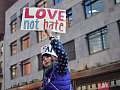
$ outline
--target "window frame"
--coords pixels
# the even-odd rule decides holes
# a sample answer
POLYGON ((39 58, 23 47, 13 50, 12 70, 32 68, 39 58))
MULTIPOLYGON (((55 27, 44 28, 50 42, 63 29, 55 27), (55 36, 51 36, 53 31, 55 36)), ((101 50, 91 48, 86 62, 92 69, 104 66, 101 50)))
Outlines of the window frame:
POLYGON ((4 55, 3 54, 3 42, 0 47, 0 56, 4 55))
MULTIPOLYGON (((92 12, 92 7, 94 6, 92 6, 96 1, 100 1, 98 0, 93 0, 95 1, 88 0, 84 0, 82 3, 82 4, 84 7, 84 9, 85 19, 87 19, 93 16, 94 16, 92 12), (89 17, 87 17, 86 9, 85 5, 86 7, 85 2, 86 2, 89 1, 90 3, 86 5, 88 6, 89 4, 90 8, 91 14, 90 12, 91 16, 89 17)), ((98 12, 97 13, 97 14, 103 11, 104 9, 102 11, 98 12)), ((95 13, 95 15, 96 15, 96 14, 95 13)))
POLYGON ((30 47, 30 33, 29 33, 21 37, 21 51, 22 51, 30 47), (23 41, 27 41, 27 47, 26 48, 23 48, 24 45, 23 45, 23 41), (26 37, 26 38, 25 37, 26 37), (25 39, 24 38, 25 38, 25 39))
POLYGON ((22 15, 24 14, 20 14, 19 19, 20 17, 20 25, 21 27, 22 19, 22 15))
POLYGON ((17 31, 17 18, 15 18, 15 19, 11 21, 10 25, 11 29, 11 33, 13 33, 17 31), (15 25, 15 31, 13 31, 13 25, 15 25), (12 23, 15 22, 15 24, 12 23))
POLYGON ((11 56, 15 55, 16 54, 17 54, 17 44, 17 40, 13 42, 12 42, 10 46, 11 48, 11 56), (16 53, 14 53, 13 52, 13 48, 15 48, 16 46, 16 53))
POLYGON ((114 0, 115 2, 115 4, 119 4, 120 2, 117 3, 117 2, 118 1, 114 0))
POLYGON ((63 44, 63 46, 68 56, 68 61, 71 61, 76 59, 76 55, 75 44, 75 40, 74 39, 70 41, 63 44), (73 48, 70 49, 71 44, 72 45, 74 44, 74 47, 72 46, 73 47, 73 48), (74 51, 74 55, 72 56, 71 53, 73 53, 74 51), (69 57, 70 55, 71 57, 69 57), (66 49, 66 47, 67 47, 67 48, 66 49), (69 49, 68 50, 68 48, 69 48, 69 49))
POLYGON ((0 61, 0 73, 1 75, 3 71, 2 66, 2 61, 0 61))
POLYGON ((15 64, 10 67, 11 70, 11 79, 16 79, 17 78, 17 64, 15 64), (15 72, 15 77, 13 77, 13 71, 15 72), (15 69, 13 70, 13 67, 15 67, 15 69), (14 70, 15 70, 15 71, 14 70))
POLYGON ((119 35, 120 33, 120 20, 116 23, 118 23, 119 35))
POLYGON ((67 10, 66 13, 66 28, 72 27, 70 26, 71 25, 69 24, 73 25, 73 23, 72 24, 70 23, 71 21, 69 19, 71 15, 72 17, 72 22, 73 22, 73 18, 72 13, 69 14, 70 11, 72 11, 72 8, 71 8, 67 10), (67 19, 68 17, 68 21, 67 23, 67 19), (67 25, 68 23, 68 27, 67 25))
POLYGON ((22 76, 29 75, 31 73, 31 63, 30 63, 30 58, 29 58, 21 62, 21 68, 22 70, 21 71, 22 71, 22 76), (28 70, 27 65, 29 65, 30 64, 30 72, 28 73, 26 72, 26 70, 28 70), (28 61, 28 62, 27 62, 28 61), (25 71, 25 72, 24 72, 25 71))
POLYGON ((41 55, 40 53, 38 56, 37 54, 38 60, 38 71, 40 71, 44 69, 42 68, 43 66, 41 55))
POLYGON ((38 43, 42 41, 47 39, 48 37, 46 33, 42 34, 44 33, 41 33, 45 31, 37 31, 37 41, 38 43), (46 37, 44 40, 43 35, 46 34, 45 38, 46 37), (39 33, 40 33, 40 34, 39 35, 39 33))
MULTIPOLYGON (((105 35, 105 33, 102 33, 102 31, 105 31, 101 29, 107 29, 107 33, 108 33, 108 29, 107 29, 107 26, 104 27, 99 29, 92 32, 91 33, 89 33, 86 35, 87 36, 86 39, 87 39, 87 43, 88 43, 88 51, 89 51, 89 55, 91 55, 109 49, 110 47, 106 48, 104 47, 104 40, 103 40, 103 35, 105 35), (90 34, 94 34, 94 35, 97 34, 96 32, 100 32, 100 35, 97 36, 97 37, 100 36, 101 40, 100 42, 101 42, 101 46, 102 46, 101 50, 98 50, 98 51, 94 52, 91 53, 91 51, 90 51, 90 41, 91 39, 89 39, 89 36, 90 34), (95 33, 95 34, 94 33, 95 33)), ((108 46, 109 46, 109 39, 108 39, 108 46)), ((95 38, 94 36, 93 38, 95 38)), ((92 36, 92 35, 91 35, 92 36)))

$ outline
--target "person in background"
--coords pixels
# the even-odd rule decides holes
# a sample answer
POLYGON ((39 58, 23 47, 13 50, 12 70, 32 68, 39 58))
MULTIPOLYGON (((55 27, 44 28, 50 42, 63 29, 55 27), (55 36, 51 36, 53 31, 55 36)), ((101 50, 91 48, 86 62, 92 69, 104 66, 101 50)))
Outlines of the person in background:
POLYGON ((43 77, 44 77, 43 83, 39 90, 73 90, 71 83, 71 79, 70 74, 68 67, 68 57, 66 52, 65 51, 65 50, 59 40, 54 37, 51 32, 51 30, 47 29, 46 28, 45 32, 48 36, 51 41, 50 43, 52 47, 52 49, 48 49, 47 47, 48 51, 46 50, 44 50, 48 52, 42 52, 41 55, 42 53, 41 59, 42 57, 43 67, 44 73, 43 77), (56 56, 57 60, 55 58, 56 56))

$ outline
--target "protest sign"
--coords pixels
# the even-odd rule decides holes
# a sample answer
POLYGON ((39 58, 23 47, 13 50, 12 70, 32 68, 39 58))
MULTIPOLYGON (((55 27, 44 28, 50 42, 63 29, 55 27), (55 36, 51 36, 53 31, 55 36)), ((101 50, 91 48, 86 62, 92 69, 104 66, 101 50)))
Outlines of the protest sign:
POLYGON ((55 9, 45 8, 36 8, 32 7, 30 8, 24 8, 23 11, 22 21, 21 26, 21 30, 38 30, 36 31, 45 30, 47 28, 51 29, 52 32, 66 33, 66 10, 55 9))

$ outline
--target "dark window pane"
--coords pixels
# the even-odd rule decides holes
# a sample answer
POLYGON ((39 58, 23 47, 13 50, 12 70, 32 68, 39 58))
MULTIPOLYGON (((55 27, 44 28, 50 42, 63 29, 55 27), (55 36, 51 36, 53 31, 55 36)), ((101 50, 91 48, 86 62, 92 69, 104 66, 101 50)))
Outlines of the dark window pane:
POLYGON ((75 44, 73 39, 72 41, 68 42, 64 44, 63 43, 64 48, 67 53, 68 57, 68 60, 72 60, 76 59, 75 48, 75 44))
POLYGON ((42 66, 43 64, 42 63, 41 54, 39 54, 38 57, 38 71, 42 70, 42 66))

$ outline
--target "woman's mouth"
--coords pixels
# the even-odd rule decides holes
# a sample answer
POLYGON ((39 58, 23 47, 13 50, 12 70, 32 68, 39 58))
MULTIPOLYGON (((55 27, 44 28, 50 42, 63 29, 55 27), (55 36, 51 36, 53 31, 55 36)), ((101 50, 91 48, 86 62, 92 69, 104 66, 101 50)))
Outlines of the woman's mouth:
POLYGON ((44 64, 47 65, 49 63, 47 62, 44 64))

